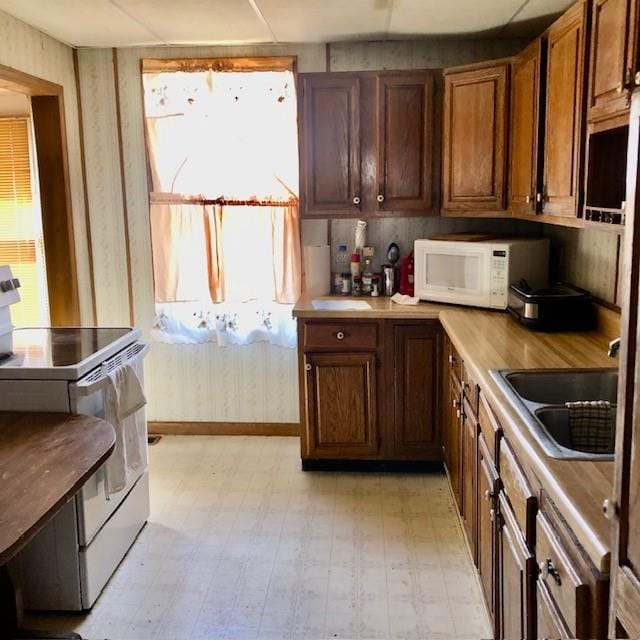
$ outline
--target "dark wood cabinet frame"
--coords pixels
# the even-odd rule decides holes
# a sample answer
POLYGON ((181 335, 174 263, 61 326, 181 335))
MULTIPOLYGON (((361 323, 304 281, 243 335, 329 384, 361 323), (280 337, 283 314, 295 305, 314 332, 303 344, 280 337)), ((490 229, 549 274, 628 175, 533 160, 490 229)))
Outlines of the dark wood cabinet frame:
POLYGON ((45 251, 51 326, 80 325, 80 312, 71 199, 63 88, 62 86, 0 64, 0 87, 30 97, 36 145, 45 251))

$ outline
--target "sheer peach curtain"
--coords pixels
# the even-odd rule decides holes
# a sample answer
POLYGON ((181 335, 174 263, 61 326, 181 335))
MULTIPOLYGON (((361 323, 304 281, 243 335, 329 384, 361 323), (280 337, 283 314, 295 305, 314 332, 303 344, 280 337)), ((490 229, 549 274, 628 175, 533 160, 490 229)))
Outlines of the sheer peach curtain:
POLYGON ((150 171, 150 209, 156 301, 161 303, 195 301, 221 302, 225 300, 224 237, 225 211, 237 204, 260 206, 271 219, 272 265, 275 302, 294 304, 301 292, 301 263, 300 230, 297 197, 297 142, 295 92, 292 72, 255 72, 241 73, 208 71, 193 72, 163 72, 144 75, 147 142, 150 171))

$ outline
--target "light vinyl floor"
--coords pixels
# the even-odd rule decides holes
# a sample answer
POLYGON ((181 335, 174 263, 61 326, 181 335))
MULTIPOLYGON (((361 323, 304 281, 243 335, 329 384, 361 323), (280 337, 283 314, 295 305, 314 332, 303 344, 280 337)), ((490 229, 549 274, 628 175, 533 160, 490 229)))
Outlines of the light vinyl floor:
POLYGON ((76 630, 86 638, 143 639, 366 638, 450 638, 475 640, 492 637, 480 590, 445 476, 441 474, 398 474, 301 472, 298 438, 226 437, 165 437, 150 449, 151 518, 92 610, 87 616, 42 616, 28 620, 34 626, 76 630))

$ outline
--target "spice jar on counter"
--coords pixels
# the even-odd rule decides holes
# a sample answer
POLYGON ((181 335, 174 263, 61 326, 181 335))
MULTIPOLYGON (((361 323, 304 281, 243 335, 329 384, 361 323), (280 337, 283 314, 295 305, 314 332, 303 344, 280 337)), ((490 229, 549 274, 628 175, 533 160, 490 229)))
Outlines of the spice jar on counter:
POLYGON ((357 276, 353 276, 352 281, 352 296, 362 296, 362 277, 358 275, 357 276))

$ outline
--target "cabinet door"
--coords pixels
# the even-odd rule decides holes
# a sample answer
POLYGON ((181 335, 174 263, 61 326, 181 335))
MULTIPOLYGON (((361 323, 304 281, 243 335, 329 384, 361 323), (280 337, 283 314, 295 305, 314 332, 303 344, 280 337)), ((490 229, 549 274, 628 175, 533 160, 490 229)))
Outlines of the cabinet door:
POLYGON ((635 83, 635 74, 638 69, 635 50, 637 33, 637 0, 594 0, 592 10, 591 50, 589 78, 589 104, 588 117, 589 121, 595 121, 628 111, 630 100, 630 93, 635 83))
POLYGON ((618 392, 618 410, 616 424, 616 445, 614 495, 604 503, 605 515, 613 521, 614 529, 612 557, 610 637, 622 637, 614 635, 618 625, 622 625, 630 638, 640 637, 640 525, 640 385, 640 352, 638 340, 640 329, 638 310, 640 306, 640 182, 640 92, 635 92, 632 100, 630 122, 629 186, 627 208, 627 220, 624 241, 624 262, 623 275, 627 284, 622 310, 620 362, 620 380, 618 392))
POLYGON ((517 215, 535 215, 537 208, 537 196, 541 192, 542 168, 540 148, 543 100, 541 76, 544 72, 544 47, 546 43, 540 37, 526 48, 515 60, 512 66, 510 139, 511 143, 509 158, 509 201, 511 210, 517 215))
POLYGON ((567 639, 573 637, 560 613, 557 608, 547 588, 544 584, 538 583, 537 588, 537 629, 538 637, 542 638, 557 639, 567 639))
POLYGON ((515 518, 503 493, 499 496, 499 518, 497 540, 499 571, 500 633, 500 637, 509 640, 517 638, 536 638, 533 612, 533 580, 535 568, 535 560, 527 546, 521 533, 518 529, 515 518))
POLYGON ((582 152, 584 139, 583 124, 585 57, 586 39, 585 35, 586 15, 586 2, 577 2, 548 31, 547 93, 544 160, 543 213, 556 216, 577 217, 581 203, 583 168, 582 152))
POLYGON ((300 106, 299 110, 301 207, 303 215, 326 215, 330 213, 345 213, 356 214, 360 209, 360 168, 361 164, 360 139, 360 81, 357 76, 345 74, 311 74, 300 76, 300 106))
POLYGON ((394 348, 393 369, 393 384, 394 402, 393 457, 440 460, 440 437, 438 421, 438 402, 440 346, 441 334, 438 325, 422 325, 408 326, 396 325, 393 331, 394 348))
POLYGON ((478 439, 478 495, 477 499, 478 529, 478 553, 477 564, 485 599, 491 616, 495 631, 497 631, 495 613, 497 605, 496 599, 495 578, 497 564, 496 559, 495 533, 496 511, 496 494, 497 476, 489 455, 483 436, 481 434, 478 439))
POLYGON ((371 457, 376 455, 379 447, 378 434, 376 371, 376 355, 372 353, 327 353, 323 354, 304 354, 307 445, 307 458, 322 458, 371 457))
POLYGON ((435 123, 435 81, 433 73, 413 73, 396 75, 382 75, 377 78, 377 205, 379 210, 434 212, 437 192, 435 170, 437 153, 435 123))
POLYGON ((509 65, 501 64, 496 66, 477 68, 448 69, 445 73, 443 148, 443 210, 448 211, 499 211, 505 208, 506 128, 508 102, 507 98, 509 65))
POLYGON ((477 467, 477 425, 465 415, 463 410, 461 427, 462 433, 462 460, 461 464, 462 506, 463 523, 472 552, 475 561, 477 540, 476 525, 476 489, 477 467))
POLYGON ((461 389, 455 381, 450 376, 451 410, 449 413, 448 432, 449 452, 449 466, 448 468, 453 491, 460 513, 463 509, 462 492, 462 440, 461 417, 461 400, 462 394, 461 389))

